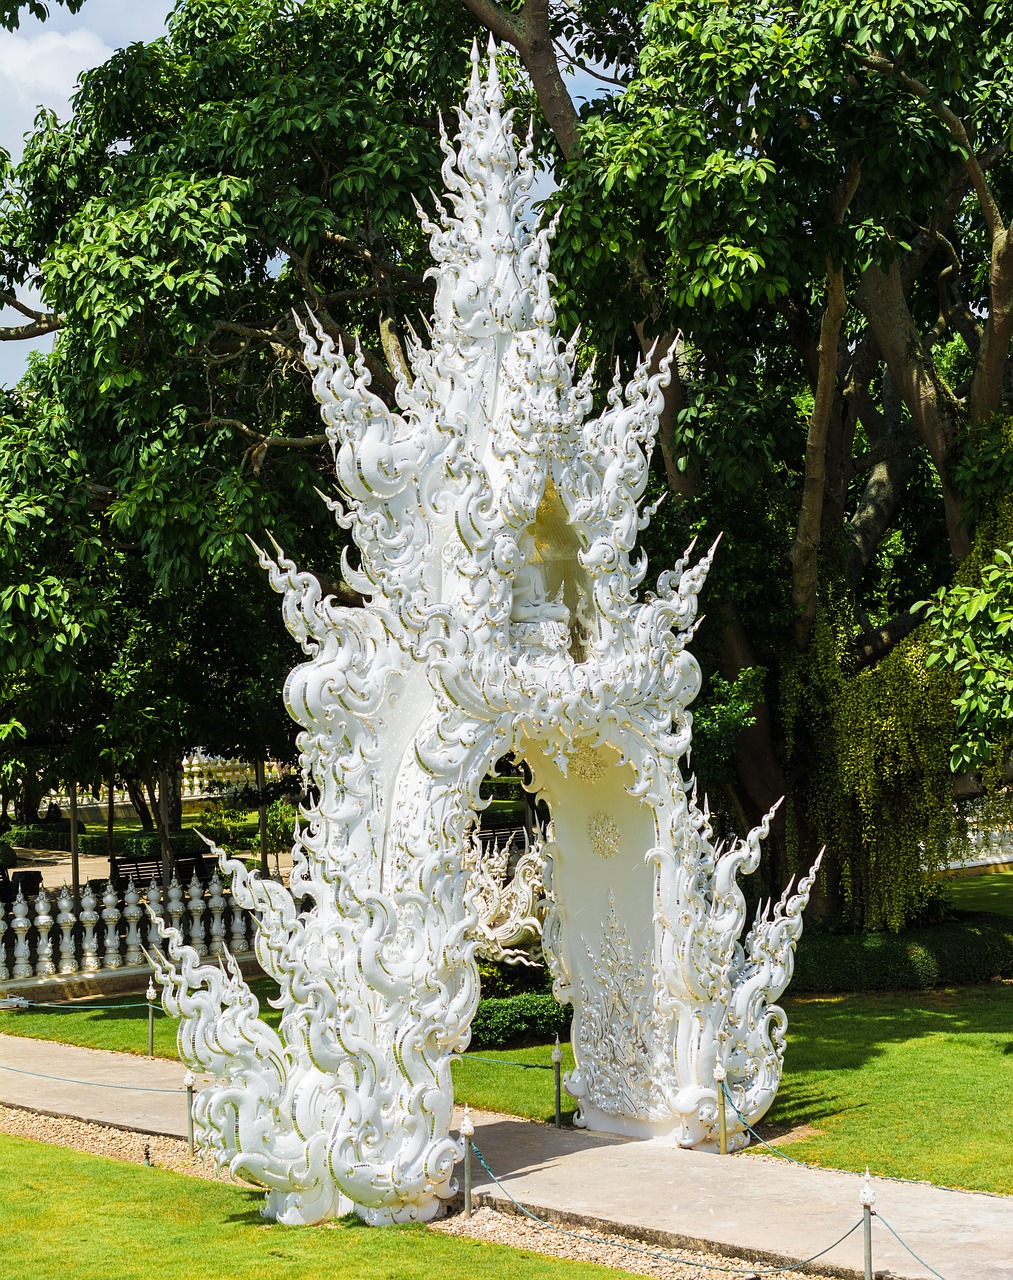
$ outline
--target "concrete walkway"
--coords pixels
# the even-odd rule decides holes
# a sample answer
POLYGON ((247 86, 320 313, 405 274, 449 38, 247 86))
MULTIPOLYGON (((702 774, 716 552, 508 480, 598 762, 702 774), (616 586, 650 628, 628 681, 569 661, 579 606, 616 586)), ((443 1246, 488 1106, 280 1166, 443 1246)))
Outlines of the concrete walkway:
MULTIPOLYGON (((668 1252, 698 1246, 757 1259, 767 1265, 803 1260, 826 1247, 860 1220, 860 1177, 744 1155, 725 1158, 677 1149, 660 1142, 607 1138, 491 1114, 476 1113, 475 1143, 508 1194, 544 1218, 604 1226, 653 1240, 668 1252)), ((178 1137, 186 1137, 186 1108, 180 1064, 0 1035, 0 1103, 178 1137)), ((919 1263, 874 1219, 874 1271, 907 1280, 929 1280, 933 1270, 947 1280, 1013 1280, 1013 1199, 875 1179, 876 1209, 928 1265, 919 1263)), ((863 1275, 861 1228, 816 1263, 819 1270, 857 1276, 863 1275)), ((503 1206, 505 1194, 476 1162, 476 1198, 503 1206)))

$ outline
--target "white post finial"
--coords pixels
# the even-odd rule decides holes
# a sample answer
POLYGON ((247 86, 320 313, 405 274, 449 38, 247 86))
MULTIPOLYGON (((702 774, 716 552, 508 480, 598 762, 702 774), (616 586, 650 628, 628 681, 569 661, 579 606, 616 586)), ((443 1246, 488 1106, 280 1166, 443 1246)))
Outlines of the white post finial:
POLYGON ((475 1134, 475 1126, 471 1115, 469 1106, 465 1104, 459 1127, 459 1131, 462 1136, 470 1138, 475 1134))
POLYGON ((859 1198, 861 1206, 870 1208, 875 1204, 876 1198, 875 1192, 872 1185, 869 1167, 867 1166, 860 1190, 859 1198))

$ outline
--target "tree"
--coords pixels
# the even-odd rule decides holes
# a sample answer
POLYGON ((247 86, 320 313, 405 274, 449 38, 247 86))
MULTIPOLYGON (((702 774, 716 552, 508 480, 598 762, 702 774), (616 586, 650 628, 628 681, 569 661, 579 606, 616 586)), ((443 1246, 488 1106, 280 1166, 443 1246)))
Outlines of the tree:
POLYGON ((141 775, 173 761, 187 745, 252 752, 292 743, 279 694, 291 658, 274 603, 245 538, 271 531, 301 562, 326 566, 325 585, 354 596, 333 573, 344 539, 315 490, 329 471, 328 451, 299 357, 302 345, 291 310, 311 307, 336 340, 362 340, 378 386, 391 396, 403 314, 428 299, 424 239, 411 200, 431 201, 429 186, 439 164, 437 115, 461 98, 472 26, 453 3, 378 14, 373 4, 268 1, 230 5, 199 1, 178 6, 166 39, 133 46, 84 77, 69 123, 44 116, 17 171, 4 170, 0 263, 4 296, 27 320, 1 333, 9 341, 55 331, 57 346, 7 398, 0 442, 2 700, 8 722, 23 724, 38 764, 97 780, 113 764, 141 775), (27 305, 20 292, 28 282, 40 286, 44 303, 27 305))
POLYGON ((659 465, 677 503, 673 523, 728 531, 710 635, 714 664, 727 678, 762 664, 768 688, 738 746, 732 801, 751 818, 788 792, 780 852, 827 840, 830 895, 862 923, 897 925, 918 906, 924 850, 939 852, 952 828, 947 744, 956 736, 952 677, 925 673, 930 640, 912 606, 970 559, 1013 537, 1009 504, 1013 458, 1003 426, 1008 407, 1013 304, 1009 95, 1011 36, 1001 4, 873 2, 731 4, 656 0, 621 30, 604 4, 564 10, 537 0, 513 6, 464 0, 498 38, 512 44, 531 76, 559 155, 557 273, 572 316, 584 319, 597 349, 623 353, 635 331, 644 350, 679 348, 679 375, 670 386, 659 465), (621 92, 577 110, 559 73, 574 58, 612 74, 621 92), (985 444, 994 464, 987 485, 968 458, 985 444))
MULTIPOLYGON (((730 823, 751 824, 783 794, 768 871, 772 883, 826 840, 824 906, 867 926, 900 925, 924 900, 923 861, 939 855, 953 829, 949 745, 956 741, 960 674, 928 661, 935 633, 912 606, 951 585, 978 590, 984 569, 1013 537, 1013 456, 1007 424, 1013 275, 1009 237, 1011 40, 1001 5, 980 0, 765 0, 747 10, 708 0, 657 0, 633 10, 588 0, 577 9, 540 0, 444 0, 438 4, 183 0, 164 40, 126 50, 85 78, 69 123, 44 119, 16 172, 6 174, 1 236, 7 297, 37 279, 46 300, 5 336, 59 330, 46 396, 68 420, 99 538, 127 544, 161 593, 239 564, 242 534, 272 527, 305 564, 333 564, 340 547, 312 492, 326 468, 326 449, 298 362, 300 342, 289 308, 311 305, 334 340, 362 339, 375 390, 392 403, 406 328, 429 303, 425 247, 411 199, 427 204, 437 164, 436 115, 459 100, 471 37, 480 24, 515 52, 515 100, 540 108, 535 144, 556 173, 558 304, 600 362, 603 394, 612 362, 677 347, 655 470, 655 496, 671 495, 651 529, 657 570, 691 536, 724 533, 699 646, 711 678, 696 766, 730 823), (612 93, 578 106, 565 77, 572 64, 611 82, 612 93)), ((988 746, 1002 775, 1002 742, 988 746)))

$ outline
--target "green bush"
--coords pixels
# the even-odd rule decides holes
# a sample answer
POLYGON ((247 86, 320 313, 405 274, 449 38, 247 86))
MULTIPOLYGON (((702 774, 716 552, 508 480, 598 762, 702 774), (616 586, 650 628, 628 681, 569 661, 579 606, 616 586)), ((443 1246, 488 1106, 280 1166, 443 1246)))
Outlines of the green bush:
POLYGON ((245 831, 251 815, 247 810, 221 800, 215 800, 199 815, 198 828, 206 837, 218 844, 231 849, 236 845, 238 837, 245 831))
POLYGON ((842 935, 814 932, 803 933, 797 948, 795 976, 790 987, 792 993, 862 991, 901 989, 925 989, 940 985, 965 985, 988 981, 994 977, 1013 978, 1013 918, 987 913, 957 913, 957 919, 940 926, 908 929, 897 933, 862 933, 842 935))
POLYGON ((10 844, 0 839, 0 868, 11 869, 16 863, 16 857, 10 844))
POLYGON ((507 964, 502 962, 479 959, 478 964, 483 999, 508 997, 524 992, 551 993, 551 976, 544 965, 507 964))
MULTIPOLYGON (((5 837, 11 845, 32 850, 69 850, 69 829, 62 830, 63 824, 42 824, 30 827, 12 827, 5 837)), ((131 858, 156 856, 161 848, 157 832, 135 832, 114 836, 114 847, 118 857, 131 858)), ((81 857, 105 857, 108 853, 108 840, 106 832, 78 832, 78 850, 81 857)), ((206 847, 194 831, 188 829, 169 834, 170 847, 176 855, 192 855, 203 852, 206 847)))
POLYGON ((273 801, 266 809, 267 843, 268 852, 277 855, 289 852, 292 848, 297 811, 295 805, 288 799, 283 797, 273 801))
POLYGON ((471 1047, 475 1049, 519 1047, 528 1044, 543 1043, 557 1035, 563 1037, 568 1033, 571 1017, 571 1007, 559 1005, 551 994, 525 992, 513 996, 481 1000, 472 1025, 471 1047))

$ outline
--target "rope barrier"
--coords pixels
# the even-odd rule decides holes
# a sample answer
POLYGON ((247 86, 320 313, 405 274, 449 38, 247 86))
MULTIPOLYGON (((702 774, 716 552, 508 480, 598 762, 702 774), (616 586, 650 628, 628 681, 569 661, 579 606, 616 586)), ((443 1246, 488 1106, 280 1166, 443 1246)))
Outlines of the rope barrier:
MULTIPOLYGON (((810 1169, 816 1169, 820 1167, 807 1164, 790 1156, 768 1143, 744 1120, 726 1086, 722 1083, 721 1087, 736 1114, 748 1132, 760 1143, 779 1156, 799 1166, 810 1169)), ((920 1257, 892 1227, 877 1210, 874 1215, 887 1229, 904 1249, 920 1264, 940 1280, 946 1280, 943 1276, 920 1257)), ((950 1191, 960 1194, 977 1194, 994 1195, 997 1193, 981 1192, 968 1192, 960 1188, 941 1187, 934 1183, 888 1175, 878 1175, 881 1180, 910 1185, 929 1186, 935 1189, 950 1191)), ((836 1172, 852 1173, 854 1171, 840 1170, 836 1172)))
POLYGON ((918 1255, 914 1251, 890 1225, 877 1210, 875 1216, 888 1230, 913 1258, 940 1280, 945 1280, 938 1271, 933 1268, 918 1255))
POLYGON ((21 1069, 4 1064, 0 1064, 0 1070, 6 1071, 31 1077, 38 1078, 84 1086, 100 1087, 127 1091, 152 1093, 173 1094, 177 1095, 181 1093, 181 1088, 170 1089, 118 1084, 98 1081, 86 1081, 34 1072, 21 1069))
MULTIPOLYGON (((821 1251, 802 1261, 783 1267, 758 1269, 754 1268, 725 1267, 684 1258, 620 1241, 607 1241, 610 1245, 649 1257, 726 1274, 753 1277, 782 1275, 799 1270, 829 1253, 863 1225, 863 1219, 859 1219, 845 1234, 821 1251)), ((519 1202, 494 1174, 478 1147, 472 1139, 469 1144, 486 1172, 504 1194, 526 1217, 559 1234, 593 1244, 602 1244, 601 1239, 577 1232, 566 1230, 539 1217, 519 1202)))
MULTIPOLYGON (((9 1012, 28 1012, 35 1009, 75 1012, 86 1012, 94 1010, 148 1009, 147 1002, 128 1004, 114 1004, 110 1005, 86 1003, 71 1003, 61 1004, 29 1001, 27 1006, 14 1007, 0 1011, 9 1012)), ((153 1005, 155 1012, 164 1015, 164 1011, 157 1003, 153 1005)))
POLYGON ((527 1070, 532 1069, 539 1069, 552 1071, 554 1068, 553 1064, 540 1064, 524 1063, 508 1059, 494 1059, 483 1057, 473 1054, 463 1054, 461 1060, 474 1061, 488 1063, 495 1065, 510 1066, 527 1070))

